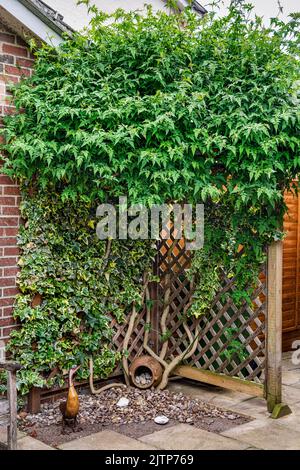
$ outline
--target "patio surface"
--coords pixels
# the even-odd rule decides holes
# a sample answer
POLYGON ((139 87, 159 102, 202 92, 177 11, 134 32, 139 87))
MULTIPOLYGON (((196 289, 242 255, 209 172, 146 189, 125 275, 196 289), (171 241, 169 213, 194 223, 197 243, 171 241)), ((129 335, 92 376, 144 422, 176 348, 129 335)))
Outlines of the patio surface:
MULTIPOLYGON (((189 383, 179 380, 170 383, 169 388, 174 391, 179 391, 187 395, 193 396, 230 410, 253 417, 253 421, 235 427, 220 434, 205 431, 188 424, 180 424, 166 428, 162 427, 156 432, 134 439, 113 431, 103 431, 68 442, 58 447, 63 450, 162 450, 222 450, 271 449, 300 450, 300 365, 293 365, 291 361, 291 353, 284 353, 283 358, 283 402, 289 405, 293 413, 277 420, 271 419, 269 414, 266 410, 266 402, 259 398, 252 398, 247 395, 199 383, 189 383)), ((35 439, 20 433, 19 438, 19 449, 29 450, 49 450, 54 449, 35 439)))

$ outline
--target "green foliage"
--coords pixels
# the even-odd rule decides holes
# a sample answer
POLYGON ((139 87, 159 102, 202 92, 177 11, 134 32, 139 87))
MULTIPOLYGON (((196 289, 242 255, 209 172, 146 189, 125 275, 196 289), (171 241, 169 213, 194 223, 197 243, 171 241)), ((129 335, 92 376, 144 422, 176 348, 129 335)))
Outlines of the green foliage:
MULTIPOLYGON (((34 76, 17 85, 14 92, 16 104, 23 112, 6 120, 4 149, 6 153, 4 171, 26 183, 34 180, 37 186, 48 193, 56 192, 67 205, 56 203, 67 214, 74 200, 87 207, 95 201, 114 201, 119 195, 128 195, 129 201, 148 204, 172 202, 205 203, 205 242, 203 250, 195 253, 190 272, 196 280, 195 301, 190 311, 196 317, 206 312, 218 288, 219 269, 236 278, 235 302, 249 301, 267 245, 282 236, 282 221, 286 209, 283 194, 300 170, 299 55, 299 14, 294 14, 286 25, 275 17, 266 28, 260 18, 248 19, 249 6, 241 6, 232 6, 225 17, 217 18, 211 13, 201 20, 188 10, 176 15, 154 14, 150 8, 146 16, 119 10, 110 17, 92 8, 93 17, 90 29, 85 35, 78 34, 56 49, 46 46, 38 50, 34 76)), ((109 280, 101 274, 104 248, 101 243, 91 244, 93 230, 85 226, 74 232, 71 223, 64 227, 64 214, 55 214, 51 197, 46 210, 45 245, 35 228, 21 232, 21 243, 25 256, 20 280, 22 292, 16 309, 24 327, 13 336, 12 345, 25 364, 32 364, 37 355, 30 345, 38 338, 37 348, 42 348, 38 366, 38 377, 57 363, 64 367, 78 361, 83 349, 96 351, 100 342, 109 344, 109 330, 104 316, 109 309, 120 320, 126 308, 140 292, 140 285, 134 280, 130 270, 138 269, 141 274, 148 244, 135 242, 133 249, 140 253, 132 266, 128 260, 131 251, 118 251, 122 244, 113 244, 118 264, 109 266, 109 280), (30 306, 31 295, 40 290, 45 300, 41 307, 33 310, 30 306), (81 339, 74 352, 72 334, 81 339), (90 328, 79 333, 82 320, 90 328), (62 219, 52 234, 52 223, 62 219), (104 307, 102 299, 108 297, 109 307, 104 307), (78 310, 84 312, 83 320, 78 318, 78 310), (128 283, 129 292, 121 295, 128 283)), ((31 224, 44 214, 38 201, 35 212, 27 199, 24 206, 31 224)), ((103 348, 102 354, 110 355, 110 349, 103 348)), ((39 379, 28 375, 28 383, 39 379)))
POLYGON ((7 387, 7 372, 3 370, 0 370, 0 397, 6 393, 7 387))
POLYGON ((76 364, 82 364, 77 376, 82 380, 88 377, 88 356, 93 355, 95 376, 106 378, 111 373, 115 366, 119 356, 111 345, 112 333, 110 326, 110 318, 115 318, 118 322, 122 322, 131 309, 134 300, 139 306, 141 302, 143 272, 151 270, 153 254, 149 241, 112 242, 111 250, 106 260, 106 242, 98 240, 95 231, 95 205, 87 202, 65 204, 55 192, 45 195, 40 193, 30 197, 27 191, 23 191, 21 211, 26 224, 20 228, 19 243, 22 253, 19 263, 22 268, 18 280, 20 293, 17 297, 14 315, 21 323, 21 328, 12 333, 9 348, 14 359, 19 360, 24 367, 18 375, 19 388, 25 394, 31 386, 49 386, 63 383, 63 374, 76 364), (42 300, 41 305, 35 305, 32 301, 38 293, 42 300), (51 379, 46 380, 54 368, 58 370, 51 379))
POLYGON ((237 336, 239 331, 237 327, 233 327, 224 329, 224 334, 227 341, 229 341, 227 348, 221 353, 221 357, 228 359, 230 361, 233 359, 239 359, 240 362, 244 361, 248 356, 248 352, 244 344, 240 340, 237 336))
POLYGON ((239 339, 237 336, 238 334, 238 328, 234 327, 230 327, 232 328, 227 328, 224 332, 226 338, 229 342, 227 348, 221 353, 221 357, 224 357, 230 361, 235 358, 236 359, 238 358, 241 362, 245 360, 246 359, 248 354, 247 350, 245 346, 239 339))

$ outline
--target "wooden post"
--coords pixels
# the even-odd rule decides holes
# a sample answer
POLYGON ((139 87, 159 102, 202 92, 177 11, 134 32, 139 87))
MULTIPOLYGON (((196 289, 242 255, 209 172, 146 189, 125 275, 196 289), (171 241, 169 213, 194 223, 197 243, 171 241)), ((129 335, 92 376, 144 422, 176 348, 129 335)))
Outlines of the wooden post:
POLYGON ((33 387, 30 391, 28 398, 27 411, 32 414, 34 414, 39 413, 41 409, 40 396, 40 389, 35 387, 33 387))
POLYGON ((17 371, 13 370, 8 372, 8 387, 9 407, 9 411, 8 438, 8 450, 17 450, 17 399, 16 376, 16 372, 17 371))
POLYGON ((282 241, 276 241, 269 246, 268 253, 267 290, 267 345, 266 343, 267 355, 266 386, 266 394, 268 411, 272 413, 272 417, 277 418, 289 413, 290 411, 288 407, 282 404, 282 312, 282 270, 283 246, 282 241))

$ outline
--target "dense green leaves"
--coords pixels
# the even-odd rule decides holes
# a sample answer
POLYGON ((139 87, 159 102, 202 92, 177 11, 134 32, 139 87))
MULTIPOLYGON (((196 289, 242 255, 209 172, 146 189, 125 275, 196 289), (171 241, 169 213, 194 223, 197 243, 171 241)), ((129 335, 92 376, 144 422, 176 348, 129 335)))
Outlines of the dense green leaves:
POLYGON ((247 23, 241 14, 232 9, 226 18, 197 20, 189 11, 181 15, 152 14, 150 8, 145 18, 136 13, 117 13, 118 21, 111 24, 103 23, 103 15, 96 15, 92 21, 90 33, 66 42, 58 51, 46 46, 39 53, 34 75, 18 87, 15 98, 19 107, 26 108, 24 113, 8 120, 6 133, 8 157, 5 171, 21 178, 32 178, 34 174, 42 187, 53 183, 64 186, 63 197, 110 198, 126 193, 134 202, 197 201, 208 196, 222 197, 225 185, 235 201, 235 210, 248 209, 250 205, 274 206, 281 203, 282 190, 299 169, 299 109, 297 95, 299 68, 297 57, 288 52, 288 46, 300 41, 295 38, 285 45, 287 33, 294 34, 297 24, 287 26, 275 20, 271 28, 262 27, 260 19, 247 23))
POLYGON ((98 240, 95 233, 95 207, 89 203, 74 204, 70 202, 67 207, 54 192, 47 196, 40 194, 31 197, 24 190, 21 210, 26 223, 21 229, 19 239, 22 255, 19 262, 21 269, 18 281, 20 293, 17 297, 14 314, 21 323, 21 328, 13 332, 9 347, 12 354, 24 367, 19 376, 19 382, 22 392, 26 392, 31 385, 40 386, 62 383, 63 375, 75 364, 82 365, 77 376, 82 379, 88 377, 88 359, 91 354, 94 359, 95 376, 105 378, 112 372, 120 356, 111 344, 112 336, 110 322, 112 318, 121 323, 131 310, 132 302, 141 305, 142 281, 143 272, 152 270, 153 250, 150 242, 122 242, 116 241, 112 243, 108 258, 106 258, 106 242, 98 240), (35 303, 38 294, 42 301, 40 305, 35 303), (51 379, 46 380, 54 369, 51 379))

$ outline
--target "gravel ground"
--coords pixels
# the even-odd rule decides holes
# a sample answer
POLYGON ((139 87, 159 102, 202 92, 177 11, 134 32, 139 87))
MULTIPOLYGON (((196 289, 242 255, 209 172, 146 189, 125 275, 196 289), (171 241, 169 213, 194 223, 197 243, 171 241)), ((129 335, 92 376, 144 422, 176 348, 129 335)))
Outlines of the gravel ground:
POLYGON ((19 427, 31 435, 51 445, 55 446, 67 441, 106 429, 112 429, 123 434, 137 438, 161 429, 162 425, 157 424, 153 421, 156 416, 163 415, 168 417, 170 422, 163 427, 181 423, 185 423, 214 432, 221 432, 237 425, 244 423, 252 419, 214 406, 196 398, 191 398, 179 393, 175 393, 167 390, 161 391, 151 390, 141 390, 134 388, 116 388, 105 391, 99 395, 93 395, 79 394, 80 410, 78 418, 79 423, 78 431, 74 433, 69 429, 68 434, 62 434, 61 423, 62 419, 59 407, 60 401, 43 405, 41 413, 34 415, 27 414, 23 411, 19 415, 19 427), (117 403, 121 397, 127 398, 129 402, 128 406, 118 408, 117 403))

